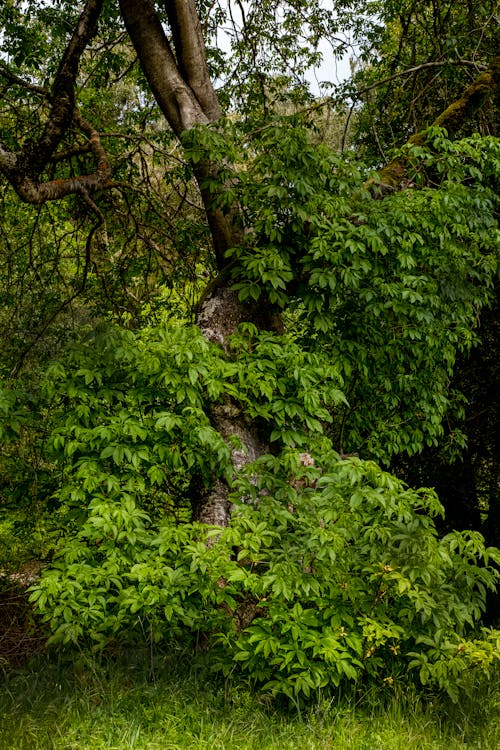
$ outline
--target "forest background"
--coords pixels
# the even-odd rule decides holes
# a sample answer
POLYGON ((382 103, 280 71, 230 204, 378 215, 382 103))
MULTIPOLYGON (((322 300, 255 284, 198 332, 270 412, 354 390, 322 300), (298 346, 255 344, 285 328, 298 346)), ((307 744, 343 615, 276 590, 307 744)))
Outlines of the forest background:
MULTIPOLYGON (((49 645, 74 659, 143 646, 205 655, 214 672, 240 679, 297 707, 353 684, 361 693, 398 684, 444 692, 452 700, 496 678, 500 653, 497 593, 500 528, 498 417, 499 392, 498 321, 499 28, 497 2, 231 2, 23 2, 5 1, 0 10, 2 53, 0 60, 0 314, 1 342, 0 565, 5 602, 21 581, 32 585, 21 616, 41 619, 49 645), (351 74, 343 83, 324 82, 311 94, 311 73, 325 55, 339 61, 351 56, 351 74)), ((15 615, 0 641, 6 664, 22 657, 15 615)))

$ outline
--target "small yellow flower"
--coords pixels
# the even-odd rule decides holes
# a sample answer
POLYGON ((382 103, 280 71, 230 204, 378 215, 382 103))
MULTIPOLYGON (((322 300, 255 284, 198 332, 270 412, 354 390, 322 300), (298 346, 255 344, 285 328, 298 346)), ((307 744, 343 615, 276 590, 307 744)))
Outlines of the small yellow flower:
POLYGON ((392 676, 388 676, 390 677, 383 678, 385 679, 383 680, 387 685, 392 686, 394 682, 394 680, 392 676))

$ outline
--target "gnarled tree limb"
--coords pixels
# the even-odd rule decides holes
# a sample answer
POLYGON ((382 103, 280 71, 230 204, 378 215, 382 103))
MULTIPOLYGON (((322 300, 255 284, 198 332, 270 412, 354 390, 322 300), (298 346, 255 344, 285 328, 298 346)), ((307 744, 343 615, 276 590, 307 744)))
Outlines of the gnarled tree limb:
MULTIPOLYGON (((464 123, 478 111, 490 97, 497 95, 500 88, 500 56, 496 56, 488 68, 483 72, 463 91, 462 96, 452 103, 433 121, 432 126, 445 128, 450 135, 456 133, 464 123)), ((408 167, 407 160, 403 157, 397 157, 379 172, 379 179, 371 185, 383 192, 389 190, 398 190, 404 180, 408 167)), ((427 140, 427 131, 420 131, 409 138, 408 145, 424 145, 427 140)))
POLYGON ((2 64, 0 74, 7 80, 42 96, 50 103, 50 111, 41 136, 36 140, 30 140, 18 153, 7 150, 0 145, 0 170, 7 178, 23 201, 34 204, 40 204, 72 194, 88 194, 104 187, 109 187, 111 174, 107 158, 96 131, 75 110, 75 87, 80 61, 83 53, 96 32, 96 25, 104 0, 87 0, 60 63, 51 90, 24 81, 10 71, 2 64), (50 181, 40 181, 40 176, 53 157, 60 143, 73 121, 86 135, 96 163, 96 172, 87 175, 50 181))
POLYGON ((112 186, 111 171, 105 151, 101 144, 98 132, 75 111, 73 115, 73 119, 80 129, 87 136, 90 149, 93 155, 96 166, 96 171, 90 174, 41 182, 31 178, 23 169, 15 155, 4 151, 0 148, 0 169, 8 178, 18 195, 24 202, 34 204, 42 204, 48 201, 57 200, 72 194, 79 194, 87 198, 89 194, 112 186))
POLYGON ((103 0, 87 0, 71 38, 66 48, 60 63, 50 92, 51 110, 40 138, 34 143, 28 144, 18 158, 18 163, 32 180, 38 178, 52 156, 71 123, 75 106, 75 97, 74 90, 80 62, 83 53, 96 32, 97 28, 97 21, 103 6, 103 0))

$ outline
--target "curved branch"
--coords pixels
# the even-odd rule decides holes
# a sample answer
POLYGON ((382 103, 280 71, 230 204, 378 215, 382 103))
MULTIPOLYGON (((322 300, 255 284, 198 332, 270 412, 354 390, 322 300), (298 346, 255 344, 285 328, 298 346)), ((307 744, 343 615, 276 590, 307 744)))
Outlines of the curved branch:
MULTIPOLYGON (((194 3, 190 0, 172 0, 168 9, 169 18, 175 32, 174 36, 179 62, 175 58, 152 0, 120 0, 120 7, 125 24, 155 99, 172 129, 178 136, 198 124, 207 125, 219 116, 219 110, 208 76, 201 28, 194 3), (202 95, 198 89, 206 80, 211 87, 202 95), (208 103, 206 112, 201 104, 205 99, 208 103), (194 69, 199 64, 203 68, 198 72, 194 69)), ((225 265, 225 251, 235 243, 234 224, 220 209, 214 208, 214 196, 205 185, 208 177, 213 178, 217 175, 218 166, 208 157, 194 165, 194 171, 205 207, 213 241, 218 267, 225 265)))
POLYGON ((49 90, 45 87, 40 86, 27 81, 13 73, 5 64, 4 62, 0 62, 0 75, 11 84, 19 86, 27 90, 37 94, 46 99, 49 99, 49 90))
POLYGON ((19 164, 23 164, 24 169, 31 179, 36 179, 41 173, 58 146, 71 123, 75 104, 75 97, 74 90, 81 57, 88 44, 97 31, 97 21, 102 9, 104 0, 87 0, 71 38, 66 48, 58 68, 50 94, 51 108, 50 113, 41 136, 35 143, 31 142, 26 146, 19 158, 19 164))
POLYGON ((90 174, 39 183, 23 171, 15 155, 4 151, 0 147, 0 170, 4 172, 20 198, 25 202, 38 205, 52 200, 56 200, 72 194, 79 194, 88 199, 90 193, 112 187, 111 172, 106 153, 102 145, 97 131, 75 111, 73 118, 75 123, 88 138, 88 144, 96 165, 96 171, 90 174))
MULTIPOLYGON (((492 62, 489 68, 485 71, 463 91, 462 96, 451 104, 433 121, 432 126, 444 128, 451 134, 456 133, 462 125, 482 107, 489 97, 496 94, 500 88, 500 56, 496 56, 492 62)), ((404 181, 407 170, 407 160, 403 157, 398 157, 380 171, 378 180, 373 184, 383 192, 389 190, 397 190, 404 181)), ((427 131, 420 131, 409 138, 408 144, 417 145, 424 145, 427 140, 427 131)))
POLYGON ((111 174, 106 155, 100 143, 98 133, 75 112, 75 85, 81 58, 89 42, 96 33, 96 25, 105 0, 87 0, 59 65, 51 90, 27 82, 11 72, 4 64, 0 65, 0 74, 9 81, 43 97, 50 103, 50 112, 41 135, 36 141, 28 140, 19 154, 9 151, 0 145, 0 170, 7 178, 23 201, 34 204, 40 204, 76 193, 84 195, 109 186, 111 174), (89 143, 96 165, 96 170, 93 174, 39 183, 39 177, 53 156, 73 120, 89 139, 89 143))
POLYGON ((500 86, 500 55, 493 60, 490 67, 486 70, 471 84, 464 91, 462 97, 454 102, 441 113, 433 123, 433 125, 445 128, 450 132, 456 132, 464 122, 483 106, 485 102, 500 86))

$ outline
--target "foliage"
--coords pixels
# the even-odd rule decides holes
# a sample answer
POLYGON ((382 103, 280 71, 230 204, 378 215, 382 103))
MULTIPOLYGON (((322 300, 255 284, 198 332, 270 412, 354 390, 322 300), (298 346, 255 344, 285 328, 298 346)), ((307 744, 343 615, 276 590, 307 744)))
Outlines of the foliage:
MULTIPOLYGON (((289 335, 261 333, 251 324, 243 325, 226 352, 206 341, 197 328, 171 324, 135 332, 103 326, 48 371, 45 396, 53 403, 51 446, 61 477, 53 499, 68 540, 32 596, 52 627, 54 643, 107 646, 116 639, 157 641, 178 638, 211 647, 214 660, 223 671, 239 668, 271 691, 301 702, 321 687, 331 689, 351 680, 390 684, 413 673, 420 682, 436 684, 455 698, 471 669, 485 669, 498 658, 497 633, 474 640, 488 590, 494 590, 498 555, 477 533, 453 533, 439 540, 432 517, 442 510, 431 492, 410 490, 369 462, 340 459, 325 432, 381 457, 400 451, 415 452, 438 436, 452 397, 446 389, 457 353, 472 343, 477 310, 489 302, 498 246, 495 194, 490 184, 498 161, 498 143, 473 139, 452 143, 436 130, 429 146, 406 149, 417 189, 380 200, 366 186, 367 168, 310 145, 305 130, 269 130, 242 169, 217 176, 232 181, 253 228, 245 244, 231 252, 239 297, 258 300, 264 293, 289 316, 289 335), (269 437, 273 451, 234 480, 229 446, 209 422, 212 408, 222 401, 236 403, 269 437), (230 528, 211 532, 189 522, 193 481, 208 485, 216 476, 234 483, 236 509, 230 528), (313 458, 310 469, 301 468, 297 447, 313 458), (365 397, 368 388, 380 393, 379 401, 365 397), (372 415, 358 403, 377 405, 372 415), (394 415, 407 424, 394 430, 394 415)), ((226 138, 202 128, 185 144, 193 159, 207 147, 223 149, 226 138)))
POLYGON ((258 504, 257 513, 245 506, 233 524, 237 534, 228 536, 238 550, 236 571, 228 576, 229 593, 241 597, 244 591, 258 606, 256 618, 238 637, 235 657, 255 678, 267 680, 267 687, 292 697, 349 680, 374 679, 391 684, 404 676, 406 670, 419 667, 420 682, 434 682, 456 698, 463 679, 471 668, 485 669, 499 658, 498 632, 490 645, 467 643, 467 632, 480 617, 486 589, 493 585, 498 575, 489 562, 498 561, 498 550, 485 550, 479 533, 453 533, 438 541, 432 518, 442 510, 431 491, 411 491, 374 464, 353 459, 341 461, 336 455, 322 454, 321 467, 298 470, 292 456, 269 460, 260 478, 238 488, 258 504), (282 466, 290 465, 288 480, 282 466))
MULTIPOLYGON (((362 59, 352 80, 345 85, 352 91, 353 140, 365 156, 378 164, 390 161, 392 147, 400 145, 408 137, 420 132, 453 102, 460 106, 466 88, 495 63, 499 45, 499 25, 494 20, 498 9, 495 2, 418 1, 377 3, 379 27, 371 26, 362 45, 362 59)), ((437 488, 446 510, 447 528, 479 528, 495 544, 500 537, 498 482, 498 408, 495 395, 500 389, 494 354, 499 345, 496 309, 479 313, 479 334, 471 355, 459 352, 451 379, 450 389, 467 395, 459 411, 452 409, 447 416, 443 436, 410 459, 401 454, 392 458, 391 465, 411 483, 428 483, 437 488)), ((468 134, 499 136, 499 100, 497 91, 466 117, 455 123, 453 136, 460 138, 468 134)), ((498 277, 495 277, 495 297, 498 301, 498 277)), ((498 182, 493 180, 493 187, 498 193, 498 182)), ((498 617, 498 609, 491 616, 498 617)))
POLYGON ((15 388, 0 387, 0 438, 2 445, 0 456, 0 571, 5 572, 17 571, 27 562, 46 558, 57 541, 60 531, 50 518, 50 497, 58 483, 53 473, 54 468, 45 442, 48 432, 46 404, 36 394, 19 387, 15 388))
POLYGON ((485 548, 480 534, 455 532, 439 540, 431 517, 442 510, 431 491, 412 491, 368 461, 342 459, 323 450, 316 466, 293 450, 257 461, 235 485, 235 507, 230 528, 209 530, 196 524, 165 522, 155 525, 126 486, 119 500, 96 492, 89 506, 87 518, 36 587, 31 597, 53 630, 53 643, 106 646, 115 639, 156 641, 183 637, 213 648, 213 661, 224 671, 233 671, 236 664, 269 691, 300 701, 321 688, 330 689, 350 681, 394 682, 405 678, 413 668, 422 684, 435 683, 455 698, 473 668, 484 671, 500 657, 497 632, 474 643, 474 628, 484 610, 486 591, 494 588, 498 575, 491 563, 500 563, 498 550, 485 548))
MULTIPOLYGON (((498 50, 498 24, 492 21, 497 10, 495 0, 476 2, 461 0, 436 0, 431 3, 426 0, 401 1, 403 2, 376 2, 376 20, 372 18, 366 25, 364 39, 360 39, 360 63, 351 82, 347 83, 356 103, 356 127, 355 142, 373 159, 386 161, 392 148, 397 147, 414 133, 422 130, 433 122, 438 114, 460 97, 465 87, 475 79, 478 73, 490 64, 498 50)), ((461 137, 476 132, 482 135, 498 135, 498 105, 492 100, 460 126, 461 137)))
POLYGON ((61 359, 48 370, 45 382, 45 398, 51 402, 53 427, 50 441, 54 458, 63 473, 59 483, 58 502, 84 511, 96 493, 121 502, 127 492, 131 497, 142 496, 149 511, 157 503, 156 514, 185 507, 188 482, 195 475, 209 483, 214 475, 229 477, 231 472, 229 448, 209 423, 210 406, 222 398, 231 397, 243 404, 251 417, 270 424, 271 440, 278 445, 302 444, 308 431, 321 431, 322 423, 330 420, 329 409, 343 398, 337 371, 317 353, 305 353, 292 339, 267 333, 260 334, 249 324, 232 343, 233 359, 226 359, 221 349, 207 342, 196 327, 167 324, 161 327, 134 332, 106 326, 88 336, 87 342, 76 347, 64 363, 61 359))
POLYGON ((331 746, 353 750, 441 750, 445 746, 451 750, 496 748, 500 738, 498 720, 498 690, 482 685, 470 701, 464 698, 455 706, 434 696, 427 699, 411 689, 403 691, 396 687, 379 689, 363 698, 350 691, 329 699, 319 696, 309 710, 301 713, 284 711, 283 707, 231 680, 219 681, 210 674, 206 660, 182 651, 156 652, 153 658, 143 649, 134 649, 97 662, 82 656, 76 663, 44 658, 24 669, 5 674, 0 695, 0 750, 44 750, 48 747, 58 750, 105 750, 150 750, 167 747, 171 750, 190 748, 225 750, 229 747, 241 750, 321 750, 331 746))
POLYGON ((1 62, 0 168, 10 187, 2 186, 0 324, 6 332, 1 374, 11 379, 0 392, 0 427, 6 439, 0 458, 0 500, 10 515, 0 534, 9 544, 33 535, 37 555, 55 556, 31 596, 59 646, 111 650, 119 643, 175 643, 209 650, 213 665, 225 674, 238 673, 297 704, 349 684, 391 687, 400 681, 436 686, 456 700, 475 674, 495 669, 500 653, 498 631, 479 631, 487 595, 495 590, 500 554, 475 531, 437 535, 441 505, 432 491, 411 489, 367 459, 387 464, 437 446, 456 457, 465 446, 465 434, 445 424, 463 417, 467 388, 452 378, 478 339, 479 319, 494 300, 499 248, 498 207, 499 146, 494 127, 462 122, 453 134, 432 126, 401 148, 412 129, 434 121, 427 85, 395 93, 403 68, 442 69, 437 99, 446 105, 475 70, 490 64, 496 38, 489 4, 434 2, 307 3, 302 0, 183 4, 85 3, 38 4, 30 0, 22 5, 5 2, 0 10, 2 42, 8 58, 1 62), (340 55, 348 45, 337 37, 349 28, 367 63, 357 80, 375 99, 384 127, 374 126, 370 100, 356 118, 367 159, 315 144, 314 111, 280 117, 311 101, 305 73, 318 62, 326 39, 340 55), (209 529, 195 522, 197 501, 213 488, 232 491, 233 514, 229 527, 209 529), (35 203, 66 197, 55 209, 11 207, 12 190, 35 203), (233 458, 258 444, 259 459, 246 466, 233 458), (223 347, 213 345, 192 322, 201 308, 200 323, 223 347), (227 117, 223 118, 209 77, 216 78, 227 117), (427 31, 420 46, 413 25, 416 15, 427 31), (221 28, 231 38, 226 52, 217 37, 221 28), (386 181, 388 160, 399 178, 386 181), (205 65, 201 32, 206 36, 209 62, 205 65), (455 35, 443 33, 451 18, 455 35), (171 44, 160 30, 170 26, 171 44))
MULTIPOLYGON (((409 163, 408 188, 378 199, 370 187, 368 166, 311 144, 306 131, 284 123, 268 129, 255 147, 251 165, 240 174, 240 201, 246 208, 246 223, 253 228, 243 247, 234 249, 236 286, 241 299, 259 299, 263 293, 290 315, 300 343, 305 349, 327 351, 341 374, 348 403, 334 414, 333 433, 338 451, 358 451, 386 462, 396 453, 412 455, 443 438, 443 420, 462 410, 462 395, 448 387, 458 354, 467 352, 476 340, 477 315, 493 301, 500 243, 496 183, 500 154, 497 139, 473 137, 451 142, 440 128, 428 131, 428 146, 407 146, 402 152, 409 163)), ((463 437, 458 430, 450 438, 450 450, 457 452, 463 445, 463 437)))

